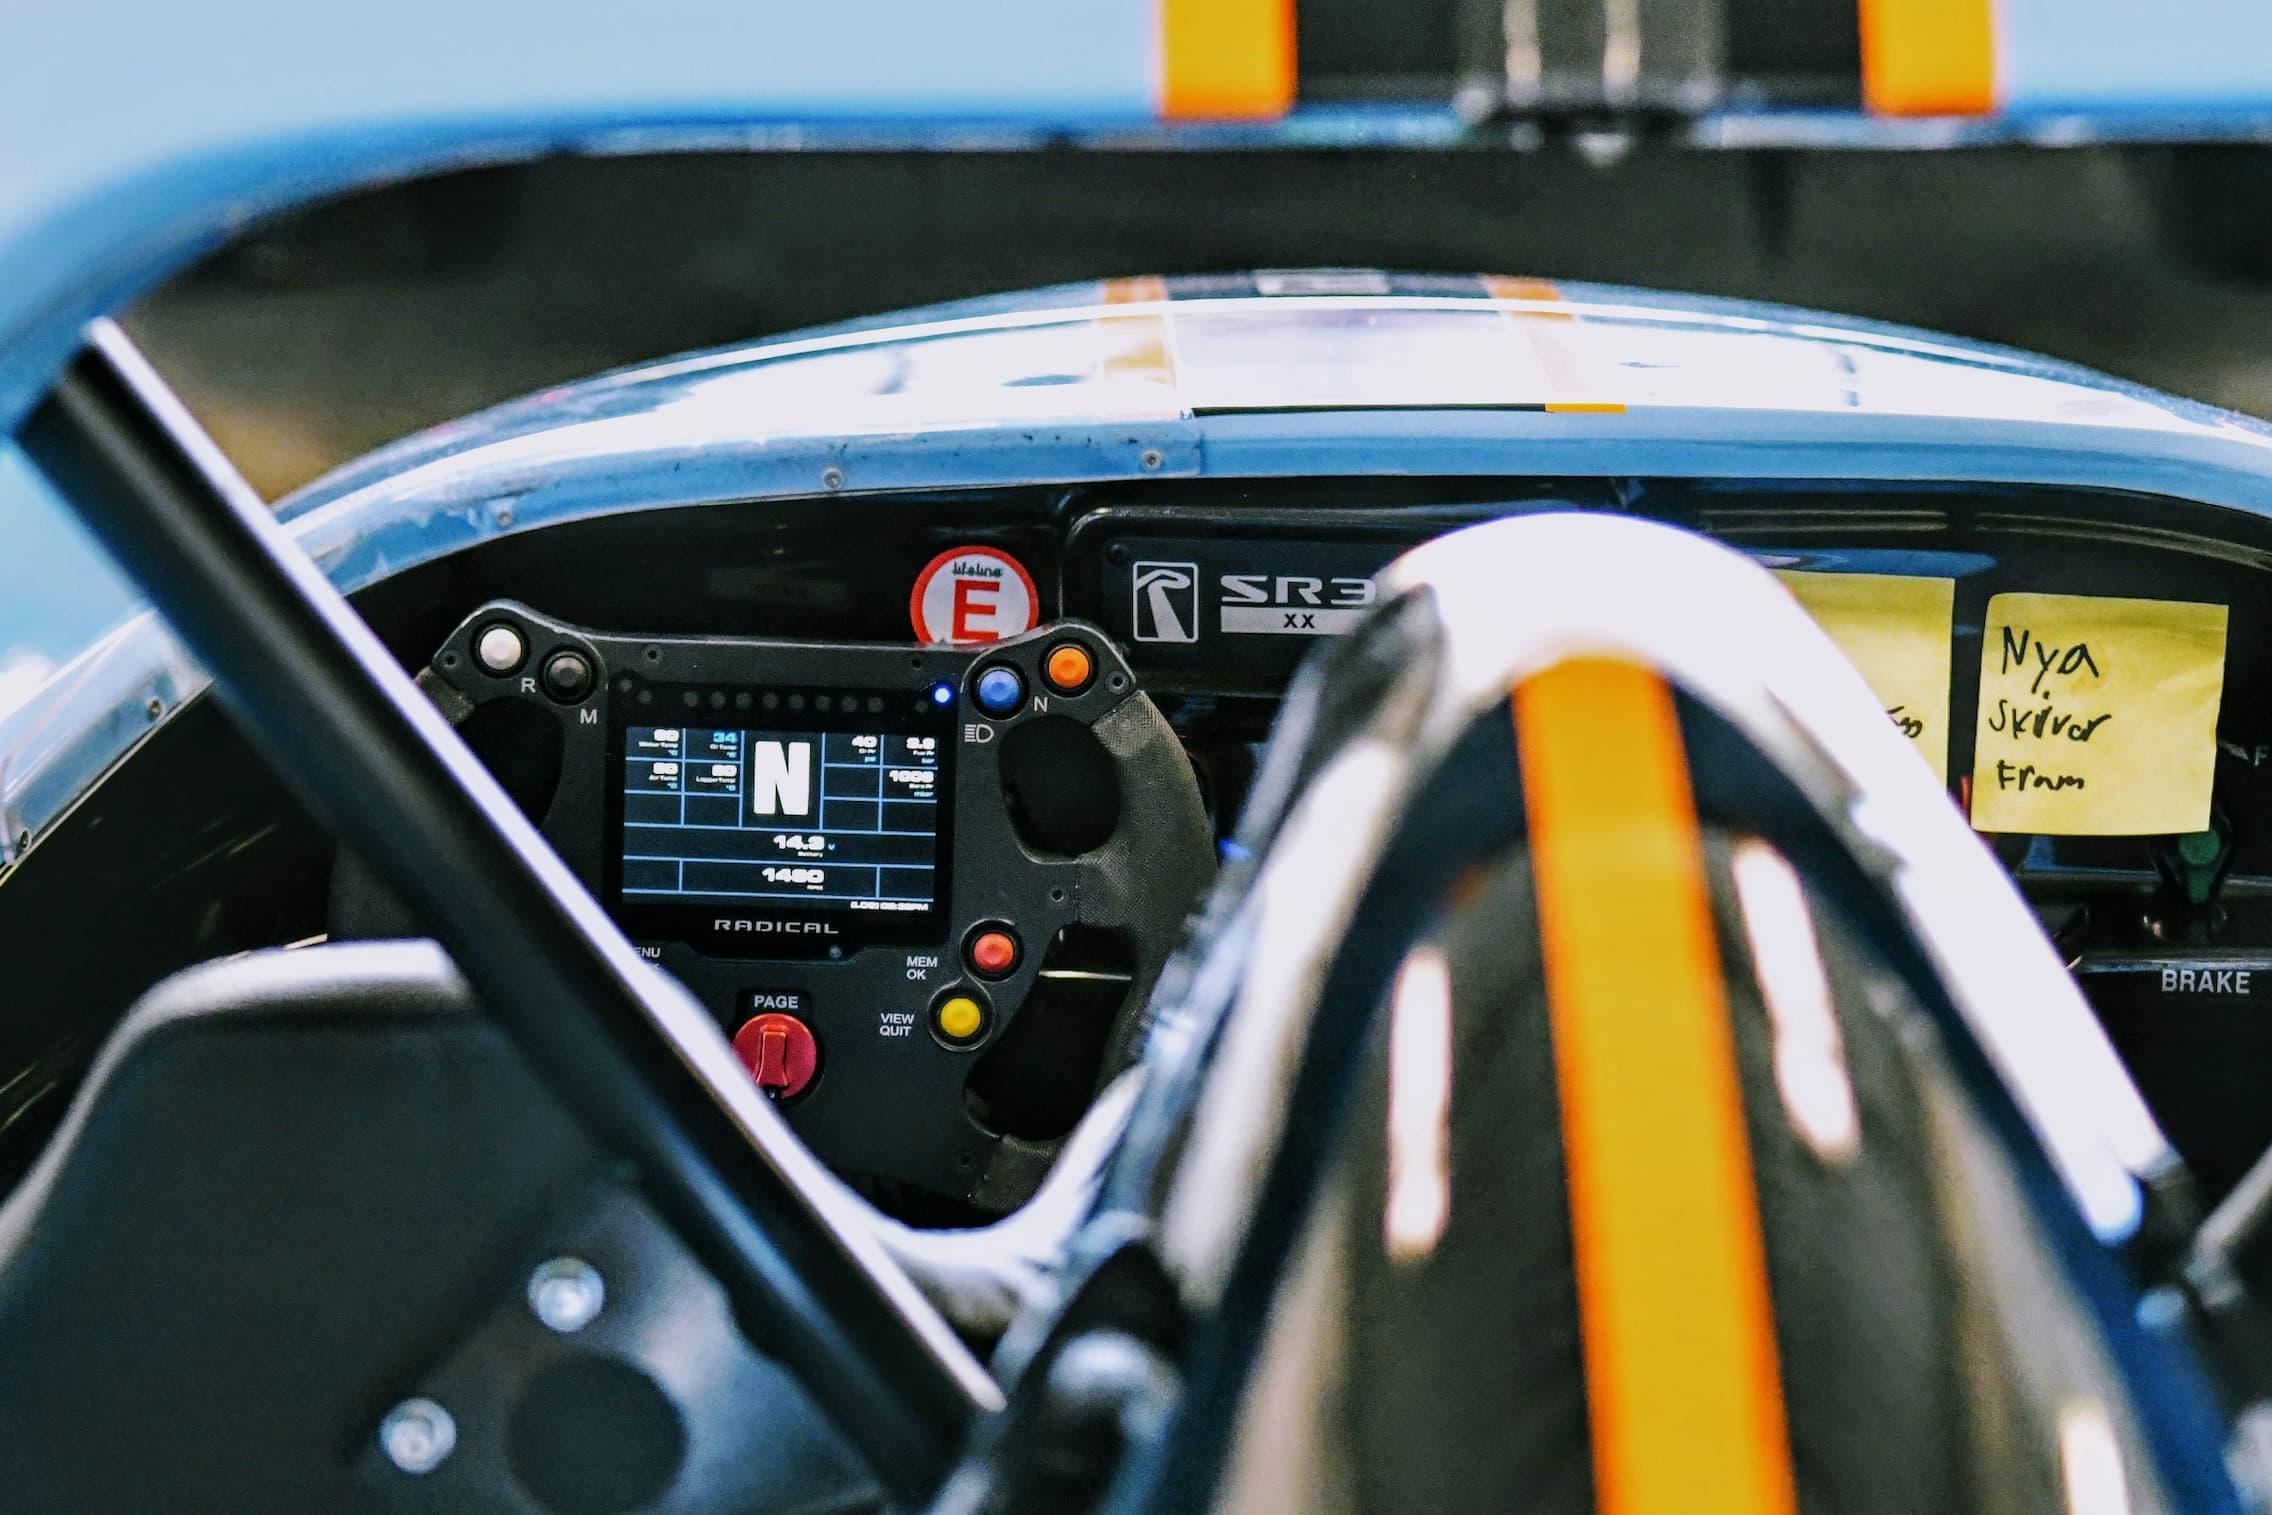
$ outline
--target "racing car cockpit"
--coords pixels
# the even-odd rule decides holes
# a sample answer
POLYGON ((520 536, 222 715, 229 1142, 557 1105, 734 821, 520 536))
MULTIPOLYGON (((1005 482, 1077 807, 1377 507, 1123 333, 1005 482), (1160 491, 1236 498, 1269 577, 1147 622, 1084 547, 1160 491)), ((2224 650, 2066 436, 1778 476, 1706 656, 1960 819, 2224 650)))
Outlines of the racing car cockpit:
POLYGON ((536 397, 369 458, 271 512, 247 497, 122 333, 104 328, 24 431, 44 472, 136 524, 102 528, 145 581, 220 587, 95 646, 19 714, 3 931, 23 962, 7 1029, 49 1081, 15 1084, 0 1327, 16 1364, 10 1483, 36 1508, 141 1507, 183 1481, 236 1508, 719 1509, 940 1499, 944 1508, 1251 1505, 1301 1468, 1318 1506, 1595 1498, 1725 1479, 1736 1509, 1868 1496, 1913 1508, 2020 1508, 2111 1468, 2138 1508, 2196 1508, 2257 1381, 2250 1271, 2260 1214, 2254 762, 2254 429, 2063 369, 1898 332, 1594 288, 1345 273, 1111 284, 664 363, 536 397), (214 669, 293 645, 325 716, 280 746, 259 713, 286 685, 208 699, 172 628, 214 669), (1448 1484, 1442 1459, 1481 1406, 1532 1428, 1448 1484), (96 894, 132 931, 73 928, 96 894), (1964 424, 1919 398, 1962 392, 1964 424))
MULTIPOLYGON (((142 176, 97 163, 85 196, 0 195, 0 481, 54 529, 17 576, 117 583, 124 613, 0 689, 0 1510, 469 1511, 524 1515, 1470 1510, 2219 1515, 2272 1508, 2272 790, 2272 427, 2045 357, 1805 309, 1532 277, 1329 268, 1098 279, 927 307, 639 363, 454 418, 264 500, 114 313, 263 213, 373 180, 562 145, 620 152, 647 130, 799 133, 699 70, 640 111, 436 113, 264 157, 259 122, 142 176)), ((1168 1, 1161 65, 1185 116, 1286 110, 1292 33, 1168 1)), ((791 123, 907 111, 905 80, 817 74, 759 89, 791 123)), ((1507 80, 1576 46, 1564 7, 1470 8, 1507 80)), ((1609 9, 1596 74, 1649 39, 1646 108, 1684 110, 1659 44, 1688 30, 1609 9)), ((1016 109, 1047 122, 1063 102, 1020 73, 1016 109)))

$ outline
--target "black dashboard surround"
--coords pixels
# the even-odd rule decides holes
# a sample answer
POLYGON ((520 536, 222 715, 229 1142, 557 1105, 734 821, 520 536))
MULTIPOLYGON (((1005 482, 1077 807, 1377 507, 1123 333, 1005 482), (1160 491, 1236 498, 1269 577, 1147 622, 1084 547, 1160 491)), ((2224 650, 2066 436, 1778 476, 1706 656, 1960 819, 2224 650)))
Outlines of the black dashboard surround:
MULTIPOLYGON (((538 809, 544 834, 650 958, 694 990, 730 1037, 765 1017, 788 1016, 811 1034, 816 1065, 779 1103, 790 1122, 832 1166, 998 1210, 1018 1202, 1037 1180, 1054 1146, 989 1126, 965 1085, 1032 1003, 1043 1016, 1056 945, 1070 933, 1118 937, 1128 969, 1118 1013, 1135 1015, 1213 865, 1212 832, 1188 758, 1108 637, 1087 623, 1059 622, 1007 641, 967 647, 610 634, 561 623, 515 601, 497 600, 470 614, 433 655, 430 673, 474 711, 506 704, 549 720, 561 739, 557 781, 538 809)), ((1119 1033, 1096 1043, 1125 1049, 1134 1038, 1119 1033)))
MULTIPOLYGON (((1190 562, 1210 627, 1232 596, 1223 576, 1258 577, 1280 615, 1336 596, 1331 581, 1468 521, 1545 509, 1618 511, 1695 529, 1777 566, 1946 575, 1957 579, 1951 709, 1974 708, 1986 604, 2007 589, 2222 602, 2232 610, 2216 776, 2216 816, 2231 838, 2204 901, 2186 897, 2164 838, 1992 836, 1989 841, 2066 951, 2150 1100, 2213 1191, 2263 1150, 2256 1091, 2272 1072, 2272 1045, 2229 1036, 2272 980, 2224 972, 2272 940, 2272 525, 2253 513, 2103 490, 1984 484, 1418 476, 1284 481, 1184 481, 716 503, 576 521, 509 533, 383 579, 355 595, 356 606, 405 666, 417 668, 483 604, 541 604, 560 626, 644 627, 668 649, 706 647, 720 633, 789 648, 819 639, 907 659, 907 587, 939 551, 978 542, 1014 555, 1032 572, 1042 620, 1101 627, 1145 693, 1139 709, 1085 725, 1020 718, 1021 739, 954 765, 957 868, 977 856, 963 816, 984 795, 994 836, 1036 823, 1061 781, 1005 793, 1005 757, 1037 773, 1084 751, 1124 789, 1110 835, 1062 830, 1094 856, 1076 902, 1086 918, 1176 918, 1198 872, 1211 864, 1174 824, 1155 828, 1180 860, 1162 867, 1139 848, 1142 805, 1182 818, 1194 765, 1219 834, 1239 809, 1284 687, 1274 672, 1319 640, 1288 633, 1186 643, 1137 639, 1136 564, 1190 562), (1096 757, 1108 732, 1158 756, 1137 766, 1096 757), (1106 884, 1159 896, 1111 903, 1106 884), (1162 712, 1185 750, 1169 759, 1162 712)), ((368 875, 306 816, 215 700, 200 698, 166 720, 6 875, 0 954, 18 966, 0 1056, 0 1172, 21 1173, 124 1006, 155 978, 207 957, 314 936, 395 937, 425 930, 401 909, 373 910, 368 875), (85 931, 85 900, 95 896, 134 931, 85 931)), ((783 1112, 828 1155, 860 1153, 875 1173, 920 1172, 952 1194, 1017 1192, 991 1179, 1010 1155, 1031 1172, 1070 1119, 1004 1119, 1000 1097, 1050 1087, 1068 1107, 1088 1099, 1088 1079, 1060 1077, 1066 1060, 1012 1058, 1032 1035, 1068 1022, 1050 1003, 1076 976, 1044 969, 975 1054, 948 1054, 920 1030, 910 1043, 840 1036, 850 994, 810 992, 824 1032, 818 1081, 783 1112), (902 1078, 885 1051, 938 1052, 956 1076, 902 1078), (864 1117, 926 1126, 903 1145, 857 1127, 864 1117), (878 1074, 847 1109, 857 1066, 878 1074)), ((460 670, 428 683, 448 700, 480 699, 461 731, 600 893, 606 835, 568 836, 562 783, 601 795, 605 745, 610 689, 571 707, 460 670), (590 738, 602 755, 563 763, 569 742, 590 738)), ((777 945, 713 953, 640 935, 677 972, 762 987, 809 975, 837 985, 860 977, 777 945)), ((1135 983, 1092 974, 1082 992, 1114 1009, 1137 1002, 1150 958, 1134 953, 1135 983)), ((1950 773, 1972 767, 1971 723, 1957 723, 1950 773)), ((974 922, 979 901, 948 884, 951 921, 974 922)), ((777 731, 729 703, 717 726, 777 731)), ((929 649, 943 667, 976 670, 974 653, 929 649)), ((1020 930, 1030 961, 1052 944, 1020 930)), ((1042 867, 1082 854, 1036 849, 1042 867)))

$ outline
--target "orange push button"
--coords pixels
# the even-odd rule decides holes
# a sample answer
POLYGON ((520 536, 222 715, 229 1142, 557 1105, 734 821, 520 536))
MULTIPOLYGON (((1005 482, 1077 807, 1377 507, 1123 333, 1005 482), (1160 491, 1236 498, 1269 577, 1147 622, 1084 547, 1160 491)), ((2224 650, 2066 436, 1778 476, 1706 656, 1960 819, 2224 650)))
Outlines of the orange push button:
POLYGON ((999 930, 989 930, 981 933, 972 940, 969 949, 969 958, 973 967, 982 973, 990 975, 1005 975, 1015 966, 1019 951, 1013 937, 999 930))
POLYGON ((1063 643, 1052 649, 1045 660, 1044 673, 1049 683, 1059 691, 1072 692, 1086 685, 1094 672, 1093 660, 1087 649, 1076 643, 1063 643))
POLYGON ((809 1085, 817 1071, 818 1051, 812 1032, 801 1020, 785 1014, 769 1013, 753 1017, 738 1030, 733 1039, 734 1050, 759 1087, 778 1100, 793 1097, 809 1085))

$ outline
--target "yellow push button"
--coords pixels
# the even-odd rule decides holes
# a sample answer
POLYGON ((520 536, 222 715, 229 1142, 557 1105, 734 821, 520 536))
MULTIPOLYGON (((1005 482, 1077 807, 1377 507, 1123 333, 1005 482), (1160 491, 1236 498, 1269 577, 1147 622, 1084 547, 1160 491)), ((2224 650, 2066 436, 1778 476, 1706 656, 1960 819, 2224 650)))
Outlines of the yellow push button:
POLYGON ((979 1004, 969 996, 956 995, 940 1003, 935 1012, 936 1025, 940 1033, 951 1041, 966 1041, 976 1036, 983 1024, 983 1012, 979 1004))

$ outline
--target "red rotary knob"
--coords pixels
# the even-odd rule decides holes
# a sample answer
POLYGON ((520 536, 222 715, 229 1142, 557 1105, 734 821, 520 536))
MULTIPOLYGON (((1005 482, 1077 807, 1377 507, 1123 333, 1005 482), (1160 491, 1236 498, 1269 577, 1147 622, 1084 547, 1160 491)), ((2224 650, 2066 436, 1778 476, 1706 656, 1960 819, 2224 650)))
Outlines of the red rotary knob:
POLYGON ((818 1046, 810 1029, 795 1016, 767 1012, 748 1020, 733 1036, 733 1048, 760 1088, 776 1099, 790 1099, 808 1086, 817 1072, 818 1046))

